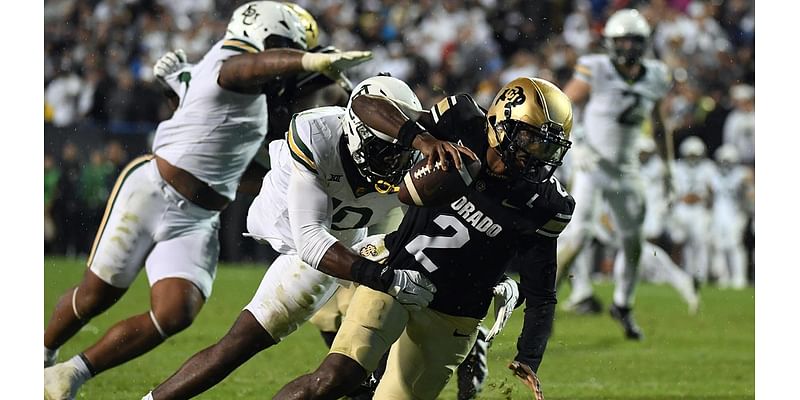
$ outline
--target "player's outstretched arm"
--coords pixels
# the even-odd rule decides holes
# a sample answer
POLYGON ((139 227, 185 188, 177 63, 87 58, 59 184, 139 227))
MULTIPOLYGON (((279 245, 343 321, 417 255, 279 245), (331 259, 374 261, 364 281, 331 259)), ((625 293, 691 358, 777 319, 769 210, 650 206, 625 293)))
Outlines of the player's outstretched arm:
POLYGON ((394 270, 382 264, 362 257, 340 243, 336 242, 328 248, 318 266, 320 270, 330 275, 357 283, 388 294, 394 297, 398 302, 411 309, 419 309, 426 306, 433 300, 433 296, 436 291, 435 285, 426 277, 417 271, 409 270, 394 270))
MULTIPOLYGON (((414 110, 411 106, 380 96, 363 94, 352 98, 352 109, 362 122, 379 131, 395 138, 395 142, 403 146, 417 148, 428 160, 428 165, 432 167, 437 160, 445 160, 448 153, 453 160, 457 169, 462 167, 461 152, 478 161, 477 156, 468 148, 446 141, 437 139, 426 130, 418 121, 431 118, 428 111, 420 110, 414 110)), ((447 170, 447 165, 443 164, 443 169, 447 170)))
POLYGON ((296 161, 290 178, 288 192, 288 213, 298 254, 303 261, 329 275, 358 283, 393 296, 402 304, 413 309, 427 306, 436 290, 435 286, 423 275, 416 271, 408 270, 394 270, 374 261, 363 258, 341 243, 328 232, 330 224, 330 200, 316 172, 296 161))
MULTIPOLYGON (((525 300, 524 319, 522 332, 517 341, 517 354, 514 361, 526 367, 533 373, 537 371, 542 360, 551 331, 555 312, 556 298, 555 280, 556 270, 556 240, 542 238, 535 241, 529 249, 517 257, 520 267, 520 293, 525 300)), ((520 376, 522 370, 518 368, 514 372, 524 380, 531 377, 520 376)), ((525 384, 531 386, 530 381, 525 384)))
POLYGON ((338 79, 342 71, 369 60, 372 56, 371 52, 357 51, 351 51, 336 53, 311 53, 293 49, 283 48, 285 49, 271 49, 256 53, 250 53, 237 55, 225 60, 220 70, 217 81, 220 86, 229 90, 246 93, 257 93, 261 90, 261 86, 273 77, 302 72, 320 72, 334 79, 338 79))

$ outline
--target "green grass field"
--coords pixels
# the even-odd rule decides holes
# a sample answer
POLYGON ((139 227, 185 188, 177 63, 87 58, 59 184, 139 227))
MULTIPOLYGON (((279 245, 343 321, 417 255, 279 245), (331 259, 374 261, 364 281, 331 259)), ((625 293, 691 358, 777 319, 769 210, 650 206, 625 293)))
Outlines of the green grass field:
MULTIPOLYGON (((638 289, 637 318, 646 335, 644 343, 625 342, 620 328, 606 315, 586 317, 557 312, 555 327, 539 374, 546 399, 754 399, 755 386, 754 323, 754 290, 732 291, 709 288, 703 290, 701 312, 693 317, 688 315, 684 304, 670 287, 644 284, 638 289)), ((219 270, 212 297, 192 326, 149 353, 122 366, 105 372, 87 383, 78 395, 78 399, 138 399, 171 374, 191 355, 214 342, 225 333, 255 290, 263 274, 263 267, 223 266, 219 270)), ((307 324, 277 347, 261 353, 219 385, 203 395, 199 399, 269 399, 281 386, 297 376, 315 368, 327 351, 315 328, 307 324)), ((489 351, 490 377, 478 399, 525 399, 531 396, 504 368, 514 355, 516 338, 522 324, 522 314, 519 310, 489 351)), ((99 338, 107 328, 120 319, 149 310, 147 283, 143 273, 122 300, 103 315, 95 319, 61 349, 60 360, 69 358, 99 338)), ((45 258, 44 290, 45 296, 43 316, 45 325, 60 294, 79 281, 84 269, 82 260, 45 258)), ((598 286, 598 294, 607 305, 613 288, 607 283, 598 286)), ((456 399, 455 381, 451 380, 440 398, 456 399)), ((565 298, 568 288, 558 295, 565 298)))

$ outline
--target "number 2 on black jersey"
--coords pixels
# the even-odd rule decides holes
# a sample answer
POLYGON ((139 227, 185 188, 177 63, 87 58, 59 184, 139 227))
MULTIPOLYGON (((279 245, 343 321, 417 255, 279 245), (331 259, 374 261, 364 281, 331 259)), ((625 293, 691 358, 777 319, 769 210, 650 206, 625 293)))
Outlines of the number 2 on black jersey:
POLYGON ((461 248, 470 240, 468 228, 463 225, 456 217, 449 215, 439 215, 433 220, 441 229, 454 228, 455 232, 452 236, 437 236, 419 235, 412 240, 405 246, 405 250, 410 254, 414 255, 416 261, 420 263, 426 270, 433 272, 439 268, 423 251, 428 248, 445 249, 452 249, 461 248))

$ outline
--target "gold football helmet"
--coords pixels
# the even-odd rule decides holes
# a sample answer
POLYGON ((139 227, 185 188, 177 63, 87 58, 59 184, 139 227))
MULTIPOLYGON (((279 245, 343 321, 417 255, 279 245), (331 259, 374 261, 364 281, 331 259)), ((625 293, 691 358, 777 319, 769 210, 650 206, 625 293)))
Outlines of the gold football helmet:
POLYGON ((513 172, 519 172, 524 179, 534 182, 543 182, 549 179, 560 164, 571 144, 569 139, 573 121, 572 105, 569 99, 559 88, 544 79, 521 77, 508 83, 498 92, 487 113, 489 145, 499 152, 505 165, 513 172))
POLYGON ((306 41, 307 49, 313 49, 318 45, 319 33, 317 22, 313 16, 304 8, 292 2, 283 2, 287 6, 299 16, 305 29, 306 41))

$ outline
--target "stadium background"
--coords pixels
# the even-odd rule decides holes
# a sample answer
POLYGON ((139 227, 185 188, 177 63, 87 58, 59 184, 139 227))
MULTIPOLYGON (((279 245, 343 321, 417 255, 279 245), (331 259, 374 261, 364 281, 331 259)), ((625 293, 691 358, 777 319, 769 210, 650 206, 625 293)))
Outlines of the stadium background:
MULTIPOLYGON (((667 99, 670 123, 674 127, 676 148, 684 138, 694 134, 704 139, 710 156, 722 143, 725 121, 736 107, 730 89, 739 84, 754 85, 754 3, 746 0, 710 1, 543 0, 539 1, 503 0, 440 1, 376 0, 299 0, 318 20, 321 32, 320 43, 344 49, 370 49, 375 59, 350 72, 354 82, 384 70, 411 84, 425 107, 446 95, 462 92, 471 93, 485 107, 502 84, 519 75, 540 76, 564 86, 579 55, 603 50, 600 34, 606 17, 622 7, 639 7, 653 28, 652 43, 654 52, 673 69, 675 86, 667 99)), ((231 12, 241 0, 47 0, 44 7, 45 15, 45 253, 50 254, 82 255, 88 252, 111 185, 126 161, 149 151, 149 141, 158 122, 169 117, 169 110, 152 73, 152 65, 164 52, 182 47, 195 62, 223 33, 231 12)), ((221 236, 221 261, 262 261, 270 249, 240 238, 250 197, 242 196, 224 212, 221 236)), ((754 148, 739 148, 745 162, 754 165, 754 148)), ((749 248, 755 242, 747 228, 749 248)))
MULTIPOLYGON (((652 46, 655 54, 672 68, 675 85, 666 100, 677 147, 686 136, 701 136, 711 154, 723 143, 726 123, 733 112, 752 114, 752 102, 733 99, 742 84, 754 86, 754 0, 706 1, 547 0, 535 1, 513 0, 365 0, 299 0, 319 21, 322 43, 345 49, 369 49, 376 58, 349 74, 354 82, 383 70, 410 83, 425 107, 445 95, 468 91, 485 107, 502 84, 519 75, 540 76, 564 86, 579 55, 603 51, 600 34, 606 18, 618 8, 639 7, 653 27, 652 46)), ((230 13, 241 1, 219 0, 46 0, 44 6, 44 112, 45 254, 80 259, 88 252, 112 184, 127 161, 149 150, 149 142, 158 122, 169 117, 169 110, 150 69, 155 60, 170 49, 184 48, 191 62, 200 58, 211 44, 223 36, 230 13)), ((685 355, 680 352, 654 352, 660 344, 695 346, 729 333, 728 340, 715 340, 720 349, 708 348, 705 358, 725 354, 719 361, 752 363, 752 335, 736 336, 735 331, 753 332, 752 289, 735 296, 713 291, 706 298, 705 316, 717 312, 715 319, 686 320, 681 314, 678 298, 656 291, 641 299, 642 308, 663 308, 668 317, 655 330, 666 330, 671 326, 710 331, 708 338, 667 337, 651 343, 643 354, 635 355, 632 347, 621 350, 631 359, 616 360, 615 368, 652 358, 685 355), (713 305, 729 303, 746 310, 740 314, 713 305), (739 350, 750 353, 748 358, 732 355, 739 350), (668 299, 674 305, 664 308, 661 300, 668 299)), ((221 261, 261 263, 271 258, 270 249, 240 238, 250 197, 242 196, 223 213, 221 261)), ((552 372, 556 356, 580 364, 580 356, 607 356, 567 333, 552 344, 545 362, 552 372), (572 342, 571 357, 559 348, 572 342)), ((48 258, 45 315, 52 309, 51 297, 79 279, 61 258, 48 258)), ((595 331, 598 321, 581 322, 560 316, 563 330, 595 331)), ((745 392, 752 393, 752 371, 746 367, 729 378, 744 379, 745 392)), ((746 145, 740 149, 746 163, 754 166, 754 150, 746 145)), ((750 277, 754 276, 752 230, 747 228, 747 246, 751 254, 750 277)), ((691 393, 693 377, 687 375, 679 393, 691 393)), ((595 339, 596 344, 620 339, 615 332, 595 339)), ((205 345, 220 335, 206 332, 197 341, 205 345)), ((551 390, 560 383, 550 375, 545 383, 551 390)), ((603 389, 619 394, 626 391, 611 385, 603 389)), ((183 360, 190 352, 164 355, 183 360)), ((570 387, 569 375, 560 377, 564 387, 570 387)), ((508 338, 505 351, 513 351, 513 338, 508 338)), ((654 317, 643 317, 642 323, 656 324, 654 317)), ((230 307, 240 307, 246 299, 230 302, 230 307)), ((608 297, 609 286, 603 286, 600 293, 608 297)), ((220 330, 229 325, 227 321, 218 323, 220 330)), ((675 363, 691 367, 685 359, 675 363)))

